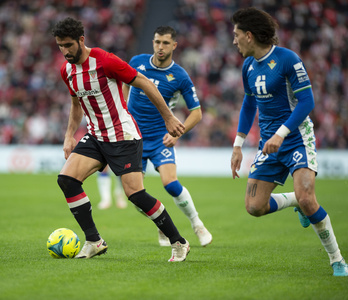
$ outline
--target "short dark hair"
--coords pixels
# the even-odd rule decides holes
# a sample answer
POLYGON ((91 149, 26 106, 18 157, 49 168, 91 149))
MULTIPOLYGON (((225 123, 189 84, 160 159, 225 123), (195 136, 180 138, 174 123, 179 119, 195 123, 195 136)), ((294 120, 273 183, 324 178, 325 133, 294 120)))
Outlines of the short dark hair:
POLYGON ((69 37, 77 41, 78 41, 81 36, 84 36, 84 28, 82 22, 74 19, 70 17, 67 17, 56 24, 52 30, 52 35, 55 37, 64 38, 69 37))
POLYGON ((248 7, 250 8, 240 9, 232 15, 232 21, 237 27, 239 29, 245 32, 250 31, 254 36, 256 40, 260 43, 269 45, 278 44, 278 38, 276 34, 276 30, 278 27, 278 25, 274 19, 266 12, 261 10, 254 7, 248 7))
POLYGON ((169 26, 159 26, 159 28, 158 26, 154 32, 154 36, 156 33, 160 35, 170 34, 172 39, 175 41, 176 40, 176 36, 177 34, 174 28, 173 28, 169 26))

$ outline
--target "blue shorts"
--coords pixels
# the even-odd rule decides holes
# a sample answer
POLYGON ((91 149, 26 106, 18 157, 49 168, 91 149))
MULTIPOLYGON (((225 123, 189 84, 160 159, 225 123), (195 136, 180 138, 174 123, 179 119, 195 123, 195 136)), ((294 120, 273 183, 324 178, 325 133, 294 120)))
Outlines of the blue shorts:
POLYGON ((259 149, 251 166, 248 178, 256 179, 283 185, 288 177, 289 173, 292 175, 295 170, 302 168, 308 168, 317 173, 316 149, 314 145, 297 144, 292 147, 282 148, 276 153, 274 153, 263 155, 262 151, 264 143, 261 140, 259 144, 259 149))
POLYGON ((159 137, 149 138, 143 139, 143 153, 142 158, 143 172, 146 173, 147 161, 149 160, 152 162, 156 170, 160 166, 164 164, 176 164, 175 153, 175 147, 166 147, 163 143, 163 136, 157 136, 159 137))

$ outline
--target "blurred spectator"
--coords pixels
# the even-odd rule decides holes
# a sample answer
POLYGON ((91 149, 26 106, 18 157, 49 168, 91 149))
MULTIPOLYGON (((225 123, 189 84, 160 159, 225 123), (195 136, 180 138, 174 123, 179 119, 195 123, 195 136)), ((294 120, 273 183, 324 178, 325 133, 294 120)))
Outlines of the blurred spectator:
MULTIPOLYGON (((240 7, 255 6, 266 10, 274 16, 280 25, 278 33, 281 45, 290 48, 299 54, 303 59, 312 83, 316 106, 311 116, 315 126, 318 148, 348 148, 348 47, 348 2, 344 0, 327 1, 269 0, 179 0, 175 19, 169 23, 178 31, 178 47, 173 58, 187 70, 195 84, 202 105, 203 119, 190 133, 179 140, 179 144, 187 146, 220 147, 232 145, 237 129, 240 108, 244 95, 241 74, 243 59, 233 44, 233 27, 229 19, 234 11, 240 7)), ((88 38, 87 45, 91 47, 99 46, 117 55, 127 62, 134 53, 136 38, 142 26, 142 17, 146 0, 104 0, 100 1, 84 0, 37 0, 29 1, 0 1, 0 144, 62 144, 70 106, 70 99, 60 77, 60 67, 64 59, 60 54, 55 42, 51 35, 50 29, 55 22, 69 15, 83 20, 88 38)), ((258 143, 258 130, 253 126, 245 145, 255 147, 258 143)), ((179 117, 188 113, 179 105, 175 112, 179 117)))
MULTIPOLYGON (((126 60, 136 53, 131 53, 139 24, 137 16, 143 11, 144 0, 105 0, 101 1, 81 0, 77 1, 69 0, 62 1, 58 0, 36 0, 30 1, 21 0, 17 1, 0 1, 0 144, 59 144, 63 142, 64 135, 70 108, 70 98, 60 77, 60 68, 64 60, 51 34, 52 25, 68 15, 85 20, 85 29, 89 38, 86 42, 90 47, 99 46, 111 52, 126 60)), ((79 136, 84 133, 79 132, 79 136)))
MULTIPOLYGON (((231 146, 237 130, 238 113, 243 99, 243 84, 241 78, 242 57, 233 45, 233 30, 230 20, 231 15, 237 8, 253 6, 266 10, 274 16, 280 25, 278 33, 280 41, 280 46, 288 47, 300 54, 304 61, 311 80, 315 96, 316 106, 311 116, 315 124, 317 142, 318 148, 348 148, 348 88, 346 83, 348 79, 348 2, 341 0, 334 1, 260 0, 239 1, 217 0, 210 1, 190 0, 179 0, 180 4, 176 13, 176 19, 171 25, 177 29, 179 34, 179 46, 175 53, 175 60, 183 65, 190 74, 197 87, 203 110, 203 121, 196 125, 191 135, 209 135, 209 141, 204 140, 204 146, 231 146)), ((258 146, 258 132, 253 126, 246 141, 248 146, 258 146)))

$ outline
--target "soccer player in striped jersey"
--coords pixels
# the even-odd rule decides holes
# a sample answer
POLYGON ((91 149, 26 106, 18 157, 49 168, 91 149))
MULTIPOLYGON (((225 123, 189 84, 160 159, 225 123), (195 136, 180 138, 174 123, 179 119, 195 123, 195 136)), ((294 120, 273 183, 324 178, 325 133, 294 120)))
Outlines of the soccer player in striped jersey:
POLYGON ((108 247, 105 241, 100 236, 92 217, 92 207, 89 199, 82 188, 82 184, 86 178, 97 171, 103 170, 107 164, 116 175, 121 177, 122 183, 125 193, 130 201, 144 211, 147 215, 170 240, 172 247, 172 255, 169 261, 184 261, 190 249, 189 244, 179 233, 162 203, 147 193, 143 187, 142 165, 141 161, 142 151, 142 139, 140 131, 133 117, 128 111, 126 103, 122 93, 122 82, 141 88, 158 110, 163 118, 170 134, 175 137, 182 135, 185 129, 184 125, 172 114, 155 85, 143 75, 116 56, 99 48, 90 48, 85 45, 84 28, 81 22, 69 17, 57 23, 53 28, 52 33, 60 50, 66 59, 61 68, 61 75, 70 92, 71 98, 71 109, 63 149, 67 160, 58 177, 58 183, 66 198, 69 208, 86 236, 86 241, 82 249, 76 258, 89 258, 106 252, 108 247), (88 132, 77 144, 73 137, 82 119, 84 113, 86 119, 88 132))
MULTIPOLYGON (((189 191, 178 181, 176 170, 176 158, 174 146, 180 136, 175 137, 171 136, 168 132, 161 116, 143 91, 137 87, 131 87, 127 84, 123 84, 123 92, 126 99, 128 99, 128 107, 130 112, 136 120, 143 137, 144 146, 142 159, 143 167, 143 172, 145 175, 148 159, 152 162, 155 168, 159 173, 165 190, 172 196, 176 205, 184 214, 189 219, 192 228, 199 240, 201 246, 206 246, 212 242, 212 236, 200 219, 189 191)), ((174 108, 181 96, 183 98, 190 112, 184 122, 185 128, 185 133, 191 129, 201 120, 202 116, 199 99, 198 99, 195 88, 189 76, 186 71, 172 60, 173 52, 177 46, 176 37, 176 32, 171 26, 160 26, 155 30, 153 44, 154 54, 144 54, 138 55, 132 58, 129 64, 154 82, 170 109, 174 108)), ((168 239, 159 230, 159 244, 162 246, 170 246, 168 239)))
POLYGON ((311 84, 303 63, 296 53, 288 49, 277 46, 276 28, 277 24, 268 13, 252 7, 237 11, 232 18, 234 25, 234 43, 245 59, 242 70, 245 94, 239 120, 238 131, 234 144, 231 162, 231 166, 233 178, 239 177, 237 172, 240 168, 242 160, 242 154, 241 147, 252 125, 257 109, 259 113, 259 124, 261 137, 258 151, 249 173, 245 202, 248 213, 257 217, 272 213, 288 207, 293 207, 297 212, 303 227, 307 227, 311 224, 328 254, 333 271, 333 276, 348 276, 348 267, 342 256, 333 231, 329 216, 322 206, 318 204, 315 193, 315 177, 317 173, 316 148, 312 121, 308 115, 314 107, 314 101, 311 84), (294 192, 283 194, 271 193, 278 184, 283 185, 290 171, 294 182, 294 192))

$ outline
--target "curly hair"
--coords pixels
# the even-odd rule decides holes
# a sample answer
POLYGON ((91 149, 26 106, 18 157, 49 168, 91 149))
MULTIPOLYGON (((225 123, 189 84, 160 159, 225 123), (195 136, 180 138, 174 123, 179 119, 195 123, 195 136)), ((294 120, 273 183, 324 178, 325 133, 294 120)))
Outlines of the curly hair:
POLYGON ((56 24, 52 30, 52 35, 55 37, 64 38, 69 37, 77 41, 78 41, 81 36, 84 36, 84 28, 82 22, 74 19, 70 17, 67 17, 56 24))
POLYGON ((176 36, 177 34, 174 28, 173 28, 169 26, 159 26, 159 28, 158 26, 154 32, 154 36, 156 33, 160 35, 170 34, 172 39, 175 41, 176 40, 176 36))
POLYGON ((276 30, 278 27, 278 25, 274 19, 267 13, 261 10, 254 7, 248 7, 250 8, 241 9, 234 13, 232 17, 232 21, 237 27, 239 29, 245 32, 249 31, 253 34, 255 38, 259 43, 269 45, 278 44, 278 38, 276 34, 276 30))

